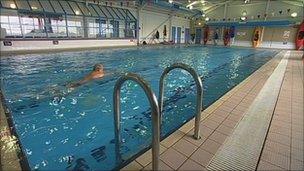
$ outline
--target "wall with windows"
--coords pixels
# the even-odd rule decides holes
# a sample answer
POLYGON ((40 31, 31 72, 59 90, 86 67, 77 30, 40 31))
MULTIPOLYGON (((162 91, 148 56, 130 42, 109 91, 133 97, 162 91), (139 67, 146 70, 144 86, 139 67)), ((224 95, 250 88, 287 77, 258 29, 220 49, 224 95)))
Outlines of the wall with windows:
MULTIPOLYGON (((81 44, 84 47, 107 46, 105 41, 88 41, 84 42, 83 40, 121 40, 122 44, 118 43, 118 45, 135 45, 137 19, 135 18, 136 14, 136 9, 114 7, 110 6, 104 6, 91 3, 86 4, 84 1, 64 0, 25 0, 21 1, 11 0, 0 1, 0 15, 1 19, 0 24, 1 29, 2 51, 9 50, 25 50, 26 46, 30 50, 39 50, 46 48, 50 45, 50 49, 63 47, 70 48, 79 48, 81 44), (33 46, 29 41, 36 41, 37 46, 33 46), (58 40, 59 44, 53 44, 53 40, 58 40), (90 43, 96 43, 96 45, 90 45, 90 43)), ((175 41, 175 43, 185 43, 185 30, 190 27, 190 20, 185 18, 174 16, 170 17, 168 13, 152 12, 149 9, 140 11, 139 32, 139 39, 148 41, 153 36, 155 28, 159 31, 160 39, 151 43, 158 43, 165 40, 168 41, 175 39, 172 37, 179 37, 179 41, 175 41), (172 27, 176 28, 175 36, 172 35, 172 27), (164 38, 164 31, 166 25, 166 35, 164 38)), ((112 42, 109 42, 110 46, 113 46, 112 42)))
POLYGON ((96 39, 120 39, 127 38, 125 39, 135 38, 136 18, 132 15, 128 9, 125 9, 94 4, 87 4, 83 2, 70 0, 71 1, 61 0, 24 0, 20 1, 8 0, 0 1, 1 13, 0 11, 1 19, 0 24, 2 37, 7 38, 18 38, 22 39, 39 38, 48 38, 71 39, 75 38, 96 39))
POLYGON ((87 4, 83 1, 65 0, 6 0, 4 1, 0 0, 0 9, 1 47, 1 52, 15 51, 50 50, 54 49, 96 47, 119 46, 133 46, 137 44, 132 40, 136 39, 136 19, 128 9, 107 6, 103 6, 91 3, 87 4))

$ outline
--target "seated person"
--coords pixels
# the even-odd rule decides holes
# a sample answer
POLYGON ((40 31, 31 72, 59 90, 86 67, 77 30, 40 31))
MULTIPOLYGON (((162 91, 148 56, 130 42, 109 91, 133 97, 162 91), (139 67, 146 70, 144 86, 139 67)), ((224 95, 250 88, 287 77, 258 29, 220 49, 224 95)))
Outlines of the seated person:
POLYGON ((81 80, 75 83, 68 84, 69 89, 70 88, 74 88, 82 85, 93 80, 99 79, 105 76, 105 73, 103 69, 103 65, 101 64, 96 64, 95 66, 94 64, 93 71, 87 75, 81 80))

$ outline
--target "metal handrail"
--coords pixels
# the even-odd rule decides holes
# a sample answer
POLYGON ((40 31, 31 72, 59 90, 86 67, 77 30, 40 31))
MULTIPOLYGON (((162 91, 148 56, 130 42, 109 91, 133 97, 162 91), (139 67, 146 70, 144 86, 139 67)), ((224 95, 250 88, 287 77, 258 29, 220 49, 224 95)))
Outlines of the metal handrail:
POLYGON ((124 82, 128 80, 131 80, 139 84, 144 91, 149 101, 151 107, 152 127, 152 169, 154 170, 158 170, 159 168, 159 160, 160 138, 160 120, 159 122, 160 117, 159 108, 157 98, 152 90, 148 84, 143 78, 136 74, 132 73, 126 73, 126 74, 120 77, 117 81, 114 87, 113 99, 114 103, 113 105, 114 109, 114 125, 115 129, 116 149, 116 153, 117 159, 119 162, 121 158, 120 153, 121 138, 120 131, 120 117, 121 119, 120 113, 121 115, 120 108, 120 100, 121 88, 124 82))
POLYGON ((185 70, 190 73, 195 81, 197 90, 197 97, 196 112, 195 121, 194 138, 196 139, 200 139, 199 128, 201 116, 202 107, 202 103, 203 91, 202 81, 198 74, 197 74, 195 70, 188 65, 181 63, 176 63, 166 68, 163 72, 160 79, 159 86, 159 96, 160 120, 161 123, 162 119, 163 101, 164 91, 164 80, 167 75, 171 70, 179 68, 185 70))

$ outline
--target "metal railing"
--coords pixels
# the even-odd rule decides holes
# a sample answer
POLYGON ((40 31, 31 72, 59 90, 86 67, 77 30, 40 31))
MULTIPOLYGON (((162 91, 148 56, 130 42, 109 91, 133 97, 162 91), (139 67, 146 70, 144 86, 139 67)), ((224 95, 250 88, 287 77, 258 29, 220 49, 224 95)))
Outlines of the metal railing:
POLYGON ((197 90, 197 97, 196 112, 195 121, 194 138, 196 139, 200 139, 199 128, 201 116, 202 107, 202 103, 203 91, 202 81, 198 74, 197 74, 195 70, 188 65, 181 63, 176 63, 166 68, 163 72, 160 79, 159 86, 159 96, 160 122, 162 122, 162 114, 163 106, 164 86, 164 80, 169 72, 174 69, 178 69, 177 68, 185 70, 190 73, 193 78, 195 81, 196 86, 197 90))
POLYGON ((145 80, 138 75, 133 73, 127 73, 119 78, 116 83, 114 89, 113 97, 114 105, 113 104, 114 110, 114 120, 116 147, 116 159, 117 161, 121 161, 120 147, 122 140, 121 142, 120 127, 120 117, 121 119, 120 113, 121 115, 120 108, 120 100, 121 88, 124 82, 130 80, 135 82, 139 84, 144 91, 149 101, 151 107, 152 127, 152 170, 158 170, 159 168, 159 160, 160 138, 160 116, 158 103, 157 98, 148 84, 145 80))

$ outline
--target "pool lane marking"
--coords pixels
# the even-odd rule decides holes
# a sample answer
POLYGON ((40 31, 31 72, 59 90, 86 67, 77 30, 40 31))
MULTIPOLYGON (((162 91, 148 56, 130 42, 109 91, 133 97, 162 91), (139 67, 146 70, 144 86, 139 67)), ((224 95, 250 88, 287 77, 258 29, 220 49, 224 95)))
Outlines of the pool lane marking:
POLYGON ((243 118, 236 127, 233 133, 228 137, 224 143, 209 163, 207 169, 214 170, 255 170, 258 163, 259 159, 268 130, 271 120, 273 113, 280 91, 290 54, 290 51, 285 52, 284 56, 269 78, 268 78, 263 87, 246 112, 243 118))

